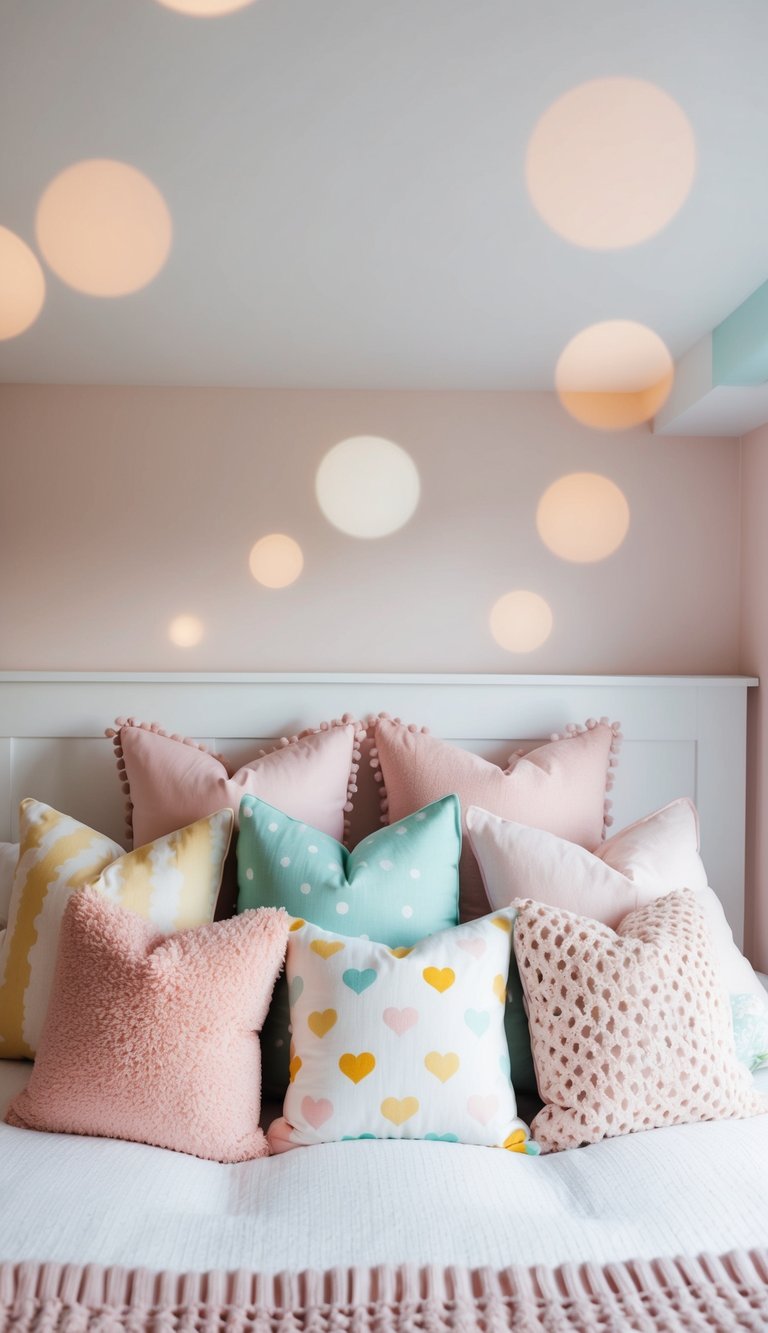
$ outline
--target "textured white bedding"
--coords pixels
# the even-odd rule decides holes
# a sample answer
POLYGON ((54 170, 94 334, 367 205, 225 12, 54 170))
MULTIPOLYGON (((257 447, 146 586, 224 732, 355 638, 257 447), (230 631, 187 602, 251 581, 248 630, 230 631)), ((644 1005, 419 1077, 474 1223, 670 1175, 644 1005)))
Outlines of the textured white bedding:
MULTIPOLYGON (((315 1147, 248 1164, 223 1166, 136 1144, 34 1133, 0 1124, 0 1260, 48 1260, 180 1270, 245 1269, 265 1272, 400 1263, 482 1266, 617 1260, 748 1249, 768 1243, 768 1115, 754 1119, 658 1130, 539 1159, 488 1149, 436 1143, 355 1142, 315 1147)), ((0 1062, 0 1112, 28 1077, 30 1065, 0 1062)), ((768 1093, 768 1070, 755 1080, 768 1093)))

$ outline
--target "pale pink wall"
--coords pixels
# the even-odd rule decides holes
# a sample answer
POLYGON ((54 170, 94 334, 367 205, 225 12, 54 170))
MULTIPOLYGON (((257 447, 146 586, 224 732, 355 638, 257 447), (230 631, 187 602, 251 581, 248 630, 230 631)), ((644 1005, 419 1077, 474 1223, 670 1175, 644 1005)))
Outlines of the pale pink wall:
POLYGON ((301 669, 589 672, 731 672, 738 668, 738 596, 739 450, 732 440, 656 438, 645 429, 607 437, 575 424, 547 393, 356 392, 0 386, 0 669, 301 669), (389 436, 410 451, 422 475, 422 502, 410 524, 389 539, 362 541, 339 534, 321 515, 314 496, 314 472, 328 447, 360 432, 389 436), (575 470, 603 471, 623 488, 631 509, 630 535, 616 555, 597 565, 569 565, 548 552, 537 536, 534 518, 538 496, 558 475, 575 470), (550 640, 529 656, 509 656, 490 636, 487 613, 497 596, 516 587, 536 589, 551 603, 555 624, 550 640), (255 539, 274 530, 292 533, 302 544, 307 565, 298 583, 283 591, 268 591, 253 583, 246 560, 255 539), (197 648, 179 649, 166 637, 170 618, 187 610, 204 620, 207 635, 197 648))
POLYGON ((765 700, 768 677, 768 425, 745 437, 742 442, 742 572, 741 667, 744 672, 760 676, 764 684, 750 692, 748 712, 747 863, 747 887, 745 937, 748 952, 758 969, 768 972, 768 711, 765 700))

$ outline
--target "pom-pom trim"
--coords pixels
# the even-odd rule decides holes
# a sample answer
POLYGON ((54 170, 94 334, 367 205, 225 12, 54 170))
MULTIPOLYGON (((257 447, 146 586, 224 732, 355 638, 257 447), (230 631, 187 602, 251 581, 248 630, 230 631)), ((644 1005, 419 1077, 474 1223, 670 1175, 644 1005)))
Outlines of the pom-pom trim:
MULTIPOLYGON (((130 799, 130 785, 128 780, 122 744, 122 731, 128 727, 144 730, 188 746, 209 755, 223 766, 228 776, 232 776, 229 763, 223 754, 210 751, 205 745, 190 738, 166 731, 157 722, 143 722, 121 716, 115 719, 115 726, 106 729, 104 734, 113 744, 118 777, 123 793, 128 797, 125 808, 125 823, 129 841, 133 844, 133 803, 130 799)), ((343 836, 346 845, 350 832, 350 816, 354 808, 353 798, 358 789, 356 781, 361 761, 361 745, 366 736, 366 727, 351 714, 345 713, 342 718, 322 723, 317 728, 307 728, 290 737, 282 737, 269 749, 261 749, 254 755, 254 759, 262 759, 275 752, 298 743, 307 738, 338 728, 354 727, 353 746, 345 802, 343 806, 344 815, 343 836)))
MULTIPOLYGON (((550 742, 572 739, 594 729, 599 725, 607 726, 612 732, 606 776, 603 815, 602 841, 607 838, 609 829, 614 821, 612 813, 613 803, 608 794, 613 789, 615 769, 618 765, 623 735, 620 722, 611 722, 606 716, 599 719, 588 718, 584 724, 571 723, 566 725, 561 733, 555 732, 550 735, 550 742)), ((388 814, 389 803, 378 749, 375 743, 375 729, 380 720, 390 721, 412 733, 429 734, 429 728, 412 724, 404 724, 400 718, 393 718, 388 714, 383 712, 376 715, 370 715, 366 722, 366 733, 374 737, 374 742, 369 752, 369 759, 374 781, 379 785, 380 823, 385 826, 389 823, 388 814)), ((516 768, 516 761, 526 756, 530 752, 519 748, 511 754, 503 771, 506 776, 516 768)))

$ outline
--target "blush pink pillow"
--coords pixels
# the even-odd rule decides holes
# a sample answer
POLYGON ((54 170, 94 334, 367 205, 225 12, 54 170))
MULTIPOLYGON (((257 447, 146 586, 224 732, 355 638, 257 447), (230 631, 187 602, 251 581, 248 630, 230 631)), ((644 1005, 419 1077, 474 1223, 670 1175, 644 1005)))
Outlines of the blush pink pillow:
POLYGON ((261 1069, 259 1034, 286 951, 289 917, 275 908, 249 911, 233 919, 166 936, 140 917, 111 903, 102 892, 88 888, 72 896, 64 913, 51 999, 31 1078, 7 1111, 7 1124, 37 1130, 133 1140, 221 1162, 235 1162, 265 1156, 269 1149, 259 1124, 261 1069))
MULTIPOLYGON (((503 818, 545 830, 591 850, 599 845, 610 817, 606 816, 606 792, 612 785, 611 768, 615 765, 620 736, 619 725, 591 720, 582 728, 570 727, 565 734, 524 754, 514 753, 505 769, 458 747, 430 736, 425 730, 382 716, 374 720, 371 762, 383 784, 382 813, 392 824, 450 793, 458 794, 464 820, 468 807, 475 805, 503 818)), ((469 845, 465 845, 461 859, 460 921, 471 920, 490 911, 479 868, 469 845)))
POLYGON ((262 752, 237 769, 193 741, 165 733, 157 725, 121 718, 106 733, 114 742, 119 775, 128 799, 128 828, 137 847, 226 807, 232 809, 237 820, 242 795, 253 795, 341 841, 345 831, 345 814, 352 810, 351 799, 360 760, 359 742, 365 734, 348 715, 342 719, 282 741, 272 752, 262 752))
POLYGON ((615 931, 595 921, 522 898, 515 901, 514 949, 526 999, 537 1082, 544 1105, 530 1128, 543 1151, 555 1151, 647 1129, 708 1120, 750 1116, 768 1110, 768 1103, 753 1091, 751 1077, 735 1056, 729 1003, 715 968, 709 931, 692 892, 684 888, 629 913, 615 931))
POLYGON ((494 911, 507 907, 513 898, 528 898, 592 918, 615 928, 627 913, 675 889, 690 888, 705 918, 723 984, 732 996, 751 996, 760 1009, 768 1012, 768 997, 753 969, 737 947, 719 899, 707 881, 707 875, 699 853, 699 824, 696 809, 688 798, 680 798, 614 834, 593 853, 550 834, 501 819, 473 806, 465 813, 469 838, 481 870, 489 901, 494 911))

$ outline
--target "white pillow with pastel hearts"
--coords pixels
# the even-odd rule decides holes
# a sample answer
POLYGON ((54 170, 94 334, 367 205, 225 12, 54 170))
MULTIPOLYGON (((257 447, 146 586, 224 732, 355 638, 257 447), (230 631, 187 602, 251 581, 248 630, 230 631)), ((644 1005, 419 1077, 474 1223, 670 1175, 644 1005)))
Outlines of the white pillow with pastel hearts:
POLYGON ((287 961, 292 1030, 290 1081, 281 1118, 269 1128, 272 1151, 345 1139, 412 1138, 495 1146, 536 1153, 525 1125, 518 1117, 504 1030, 504 1004, 510 955, 513 912, 502 911, 467 924, 440 931, 408 948, 391 948, 375 942, 332 934, 297 918, 291 925, 287 961))

